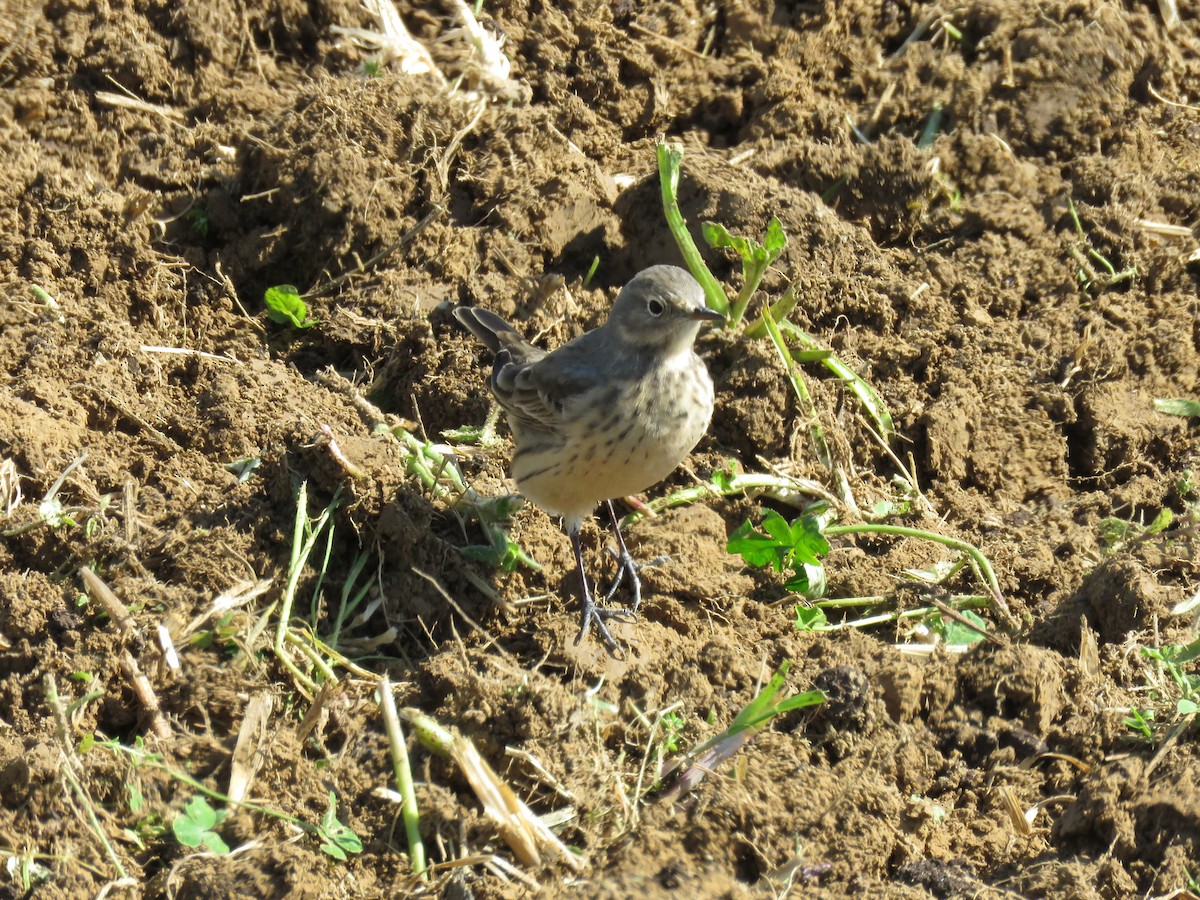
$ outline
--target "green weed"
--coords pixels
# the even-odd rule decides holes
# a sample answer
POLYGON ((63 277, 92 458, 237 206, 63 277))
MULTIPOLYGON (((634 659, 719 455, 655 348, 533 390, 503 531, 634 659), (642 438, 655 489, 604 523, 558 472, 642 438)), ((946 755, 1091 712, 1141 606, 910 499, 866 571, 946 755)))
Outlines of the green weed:
MULTIPOLYGON (((765 336, 771 339, 799 405, 799 416, 807 423, 814 453, 832 476, 838 498, 850 508, 857 509, 845 470, 832 451, 799 365, 818 362, 843 382, 860 403, 884 448, 894 435, 893 419, 880 395, 827 347, 787 319, 801 299, 794 283, 772 302, 763 302, 761 314, 752 322, 746 322, 746 313, 767 269, 777 260, 787 244, 786 236, 778 218, 772 216, 760 241, 732 234, 720 223, 703 223, 703 233, 711 246, 736 252, 742 261, 743 284, 732 304, 706 265, 693 240, 678 205, 677 194, 683 151, 675 145, 659 144, 657 151, 664 216, 687 266, 704 290, 709 307, 727 316, 727 329, 743 327, 741 339, 758 339, 765 336), (799 346, 799 352, 792 351, 792 344, 799 346)), ((905 480, 911 482, 911 476, 900 467, 905 480)))
POLYGON ((687 267, 700 284, 705 293, 708 306, 728 318, 730 305, 723 289, 708 269, 692 238, 677 202, 677 195, 683 151, 676 145, 662 143, 657 145, 657 155, 664 214, 670 230, 676 241, 687 267))
POLYGON ((1155 410, 1165 414, 1188 418, 1200 417, 1200 400, 1180 398, 1168 399, 1155 398, 1153 402, 1155 410))
MULTIPOLYGON (((405 428, 395 425, 380 425, 376 431, 390 434, 402 445, 405 468, 431 495, 448 502, 461 523, 477 522, 483 530, 486 543, 468 545, 459 549, 466 557, 494 565, 505 571, 513 571, 518 565, 537 570, 541 566, 519 546, 507 531, 511 518, 524 502, 518 495, 485 498, 467 485, 455 458, 455 450, 447 445, 419 439, 405 428)), ((491 414, 479 437, 490 442, 497 418, 491 414)))
POLYGON ((941 130, 944 117, 944 108, 942 102, 935 102, 931 110, 921 134, 917 141, 917 149, 926 150, 930 148, 941 130))
POLYGON ((724 226, 713 222, 703 222, 702 232, 710 247, 717 249, 731 249, 742 259, 743 285, 729 309, 727 327, 736 328, 741 324, 750 301, 760 284, 770 265, 774 263, 786 246, 787 240, 778 217, 771 217, 761 243, 745 237, 731 235, 724 226))
POLYGON ((33 284, 29 284, 30 291, 46 310, 48 317, 60 324, 65 324, 66 319, 62 312, 62 308, 56 299, 50 293, 40 286, 33 284))
POLYGON ((1187 876, 1186 887, 1187 891, 1194 895, 1200 895, 1200 876, 1194 875, 1188 867, 1185 867, 1184 870, 1187 876))
POLYGON ((1153 743, 1169 739, 1190 727, 1200 709, 1200 674, 1196 674, 1194 664, 1200 657, 1200 637, 1188 644, 1141 648, 1141 658, 1147 662, 1145 685, 1139 689, 1146 696, 1143 705, 1128 709, 1122 723, 1140 738, 1153 743))
POLYGON ((587 289, 595 275, 598 270, 600 263, 600 258, 597 254, 593 259, 588 271, 583 279, 582 286, 587 289))
POLYGON ((1153 722, 1155 710, 1151 709, 1143 709, 1131 708, 1127 717, 1122 720, 1124 725, 1148 741, 1154 741, 1153 722))
POLYGON ((667 786, 660 799, 667 802, 677 799, 691 790, 717 766, 734 754, 767 725, 772 718, 783 713, 820 704, 826 699, 820 689, 792 695, 781 701, 775 700, 783 687, 791 662, 785 659, 767 684, 737 715, 725 731, 705 741, 689 752, 663 775, 667 786))
POLYGON ((1196 714, 1200 709, 1200 675, 1187 671, 1188 664, 1200 658, 1200 638, 1187 645, 1171 645, 1158 648, 1142 648, 1143 657, 1153 661, 1157 664, 1161 672, 1168 676, 1177 693, 1175 707, 1175 714, 1181 716, 1196 714))
POLYGON ((670 753, 679 752, 679 742, 685 727, 685 718, 677 712, 664 713, 660 719, 663 729, 662 746, 665 751, 670 753))
POLYGON ((241 808, 286 822, 312 835, 318 840, 323 851, 337 859, 345 859, 347 854, 361 852, 362 844, 356 834, 336 817, 336 795, 330 791, 330 804, 320 823, 313 824, 262 804, 235 800, 223 793, 209 787, 185 771, 173 768, 165 762, 162 754, 147 751, 139 736, 132 746, 121 744, 117 739, 102 739, 90 733, 80 743, 80 753, 103 749, 129 760, 134 767, 146 766, 162 771, 171 778, 189 786, 202 795, 192 799, 184 811, 172 824, 172 831, 180 842, 188 846, 203 846, 215 853, 228 852, 228 847, 212 830, 226 817, 227 811, 215 812, 205 798, 241 808))
POLYGON ((1076 243, 1069 246, 1068 250, 1078 266, 1076 274, 1081 289, 1086 292, 1099 293, 1118 283, 1137 276, 1137 268, 1130 266, 1118 272, 1110 260, 1096 249, 1084 229, 1072 197, 1067 196, 1069 214, 1074 226, 1078 239, 1076 243), (1093 263, 1097 263, 1101 267, 1097 269, 1093 263))
POLYGON ((830 548, 828 537, 858 534, 879 534, 925 540, 941 544, 960 554, 960 560, 934 572, 909 571, 910 576, 939 584, 969 566, 986 589, 989 595, 957 595, 946 605, 955 612, 991 605, 1012 625, 1012 619, 989 561, 977 548, 965 542, 922 529, 876 523, 833 526, 825 510, 806 513, 789 522, 777 512, 768 509, 758 526, 748 520, 729 537, 727 552, 741 556, 747 565, 791 573, 784 587, 809 602, 798 605, 794 625, 800 631, 831 631, 849 627, 863 627, 901 619, 919 618, 949 643, 968 644, 979 640, 986 623, 977 616, 965 616, 974 628, 946 615, 938 605, 903 611, 892 610, 834 624, 829 622, 826 610, 886 607, 888 598, 879 596, 825 600, 826 582, 824 559, 830 548))
POLYGON ((283 284, 268 288, 263 296, 269 319, 281 324, 288 324, 297 329, 307 329, 318 324, 318 320, 309 317, 307 305, 295 286, 283 284))
POLYGON ((753 567, 771 566, 777 572, 789 571, 792 575, 785 584, 785 589, 811 599, 819 599, 825 595, 826 583, 823 559, 829 552, 830 546, 822 532, 825 523, 820 514, 808 514, 798 517, 790 523, 775 510, 767 510, 757 528, 749 519, 728 538, 727 553, 740 555, 747 564, 753 567))
POLYGON ((327 809, 315 831, 321 840, 320 849, 335 859, 346 860, 350 854, 362 853, 363 845, 361 840, 351 828, 337 818, 337 804, 335 791, 330 791, 327 809))
POLYGON ((214 830, 229 814, 227 810, 214 810, 203 796, 192 797, 182 813, 172 821, 172 831, 179 843, 193 849, 202 847, 210 852, 220 855, 228 854, 231 850, 224 840, 214 830))
POLYGON ((1108 553, 1114 553, 1132 541, 1144 537, 1158 534, 1166 530, 1173 523, 1175 516, 1171 509, 1165 508, 1158 512, 1149 525, 1145 525, 1139 522, 1112 517, 1107 517, 1098 523, 1100 541, 1108 553))
POLYGON ((185 213, 185 218, 194 233, 199 237, 204 238, 208 237, 212 229, 211 219, 207 209, 200 207, 192 207, 185 213))

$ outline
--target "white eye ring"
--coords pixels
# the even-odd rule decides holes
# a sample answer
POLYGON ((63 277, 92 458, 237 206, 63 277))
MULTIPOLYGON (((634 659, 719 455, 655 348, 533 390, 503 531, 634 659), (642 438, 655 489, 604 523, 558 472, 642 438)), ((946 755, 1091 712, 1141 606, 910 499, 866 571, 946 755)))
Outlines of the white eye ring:
POLYGON ((660 317, 665 311, 665 307, 663 303, 657 299, 650 299, 647 303, 647 312, 653 317, 660 317))

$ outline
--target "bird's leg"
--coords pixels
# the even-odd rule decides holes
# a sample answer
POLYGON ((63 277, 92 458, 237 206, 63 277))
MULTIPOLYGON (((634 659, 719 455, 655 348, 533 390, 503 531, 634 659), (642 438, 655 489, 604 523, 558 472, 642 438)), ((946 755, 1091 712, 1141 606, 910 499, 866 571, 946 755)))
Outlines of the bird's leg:
POLYGON ((606 504, 619 550, 614 553, 618 567, 612 584, 604 596, 605 603, 610 601, 627 575, 630 580, 634 599, 629 611, 635 614, 641 602, 641 588, 639 572, 643 568, 659 566, 668 561, 668 557, 661 556, 644 563, 639 563, 634 560, 627 547, 620 529, 618 519, 610 499, 606 504))
POLYGON ((586 573, 581 546, 581 522, 571 522, 567 529, 573 548, 580 581, 583 607, 580 630, 574 643, 579 645, 594 623, 603 641, 610 649, 619 654, 620 648, 605 623, 605 619, 618 615, 631 615, 633 610, 621 609, 609 609, 598 606, 593 598, 586 573))

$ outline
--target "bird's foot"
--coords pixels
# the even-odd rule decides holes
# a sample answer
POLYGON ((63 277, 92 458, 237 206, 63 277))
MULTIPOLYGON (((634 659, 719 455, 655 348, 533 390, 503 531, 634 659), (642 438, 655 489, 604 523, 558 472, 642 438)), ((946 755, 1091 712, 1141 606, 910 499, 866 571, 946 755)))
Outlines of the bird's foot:
POLYGON ((606 623, 607 619, 619 616, 631 617, 635 616, 635 610, 628 608, 609 608, 598 605, 592 598, 589 592, 585 592, 582 601, 581 627, 574 643, 579 646, 594 624, 600 637, 610 650, 620 655, 623 651, 611 633, 606 623))
POLYGON ((662 565, 669 561, 669 556, 660 556, 643 563, 636 562, 626 548, 622 545, 619 551, 608 547, 608 551, 613 557, 617 564, 617 570, 612 583, 605 594, 604 603, 610 602, 625 579, 629 579, 633 597, 633 602, 629 609, 630 614, 636 614, 641 602, 641 585, 639 573, 642 569, 657 567, 662 565))

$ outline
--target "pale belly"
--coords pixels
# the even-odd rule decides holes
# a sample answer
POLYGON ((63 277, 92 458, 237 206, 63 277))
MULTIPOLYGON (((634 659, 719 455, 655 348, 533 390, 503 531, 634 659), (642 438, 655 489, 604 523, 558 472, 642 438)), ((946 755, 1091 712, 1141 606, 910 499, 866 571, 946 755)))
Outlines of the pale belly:
POLYGON ((547 511, 570 519, 586 517, 599 502, 638 493, 666 478, 693 449, 708 428, 713 406, 713 385, 702 364, 665 368, 646 380, 637 391, 623 402, 596 403, 564 430, 563 442, 542 452, 523 452, 514 461, 513 474, 523 495, 547 511))

